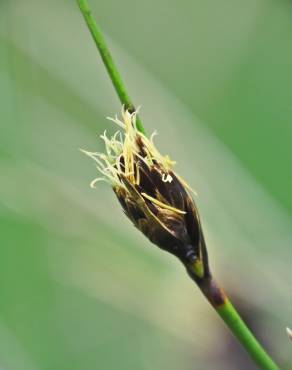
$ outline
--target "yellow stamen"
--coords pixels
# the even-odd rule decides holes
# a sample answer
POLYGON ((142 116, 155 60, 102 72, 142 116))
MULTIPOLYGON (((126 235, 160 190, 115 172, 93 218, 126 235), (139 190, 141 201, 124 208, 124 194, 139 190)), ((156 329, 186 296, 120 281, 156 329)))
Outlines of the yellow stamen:
POLYGON ((174 207, 168 205, 154 198, 143 192, 140 194, 145 198, 149 200, 153 203, 161 207, 162 208, 164 208, 180 214, 186 214, 186 212, 178 209, 174 207))

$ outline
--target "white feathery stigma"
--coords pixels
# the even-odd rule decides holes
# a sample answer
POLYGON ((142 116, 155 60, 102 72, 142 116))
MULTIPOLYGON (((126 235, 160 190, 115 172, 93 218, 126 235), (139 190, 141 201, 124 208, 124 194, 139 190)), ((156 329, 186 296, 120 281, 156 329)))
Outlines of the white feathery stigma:
POLYGON ((116 115, 115 118, 106 117, 119 126, 122 130, 118 130, 113 136, 109 138, 106 131, 99 137, 104 141, 106 153, 91 152, 86 150, 79 149, 85 154, 91 158, 96 162, 96 167, 102 176, 94 179, 90 184, 91 188, 95 188, 96 183, 100 181, 107 181, 113 186, 125 187, 119 176, 120 173, 129 178, 133 184, 139 184, 140 176, 139 171, 139 167, 135 161, 135 157, 142 161, 149 167, 155 162, 159 163, 166 171, 162 176, 162 181, 171 183, 172 177, 167 172, 172 168, 175 162, 171 161, 168 156, 162 156, 156 148, 152 140, 157 133, 155 130, 149 139, 143 134, 137 130, 136 123, 136 119, 137 111, 130 113, 129 111, 122 109, 122 121, 116 115), (141 156, 137 141, 138 136, 142 141, 145 155, 141 156), (123 158, 123 166, 121 163, 121 158, 123 158))

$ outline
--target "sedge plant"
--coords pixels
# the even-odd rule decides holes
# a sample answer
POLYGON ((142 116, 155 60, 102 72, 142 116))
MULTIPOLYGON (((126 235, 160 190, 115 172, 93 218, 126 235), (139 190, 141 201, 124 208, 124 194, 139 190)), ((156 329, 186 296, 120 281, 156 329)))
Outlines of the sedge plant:
POLYGON ((77 0, 80 9, 123 107, 121 120, 117 116, 113 120, 120 128, 110 139, 105 133, 101 136, 105 144, 106 152, 101 153, 82 151, 94 160, 101 175, 91 182, 93 188, 99 180, 105 180, 110 183, 126 215, 132 222, 153 244, 177 257, 184 265, 189 276, 195 282, 206 298, 249 354, 261 370, 275 370, 279 369, 246 325, 230 301, 226 294, 213 277, 209 266, 207 250, 202 227, 198 211, 192 196, 192 188, 173 170, 174 162, 167 156, 162 156, 155 146, 153 140, 153 135, 148 137, 140 119, 111 56, 103 36, 97 25, 86 0, 77 0))

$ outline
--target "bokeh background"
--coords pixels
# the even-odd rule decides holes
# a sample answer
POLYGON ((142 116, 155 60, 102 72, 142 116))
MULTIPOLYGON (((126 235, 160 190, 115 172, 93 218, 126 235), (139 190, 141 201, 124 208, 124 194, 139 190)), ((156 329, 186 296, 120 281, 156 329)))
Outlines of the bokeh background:
MULTIPOLYGON (((156 249, 130 225, 109 188, 103 182, 93 191, 88 184, 97 175, 93 163, 78 151, 79 147, 95 151, 104 149, 98 135, 106 129, 111 133, 114 127, 105 117, 115 115, 121 107, 74 0, 5 0, 0 2, 0 97, 1 101, 0 180, 0 370, 79 370, 83 369, 124 370, 215 370, 254 369, 253 365, 187 276, 182 266, 169 255, 156 249)), ((134 1, 90 0, 91 6, 106 36, 117 64, 136 104, 142 105, 141 116, 148 132, 158 130, 156 142, 162 152, 177 160, 177 170, 198 192, 197 200, 205 229, 212 269, 239 309, 283 369, 292 369, 292 344, 286 336, 285 327, 292 326, 291 264, 292 250, 292 178, 291 174, 292 136, 292 3, 287 0, 182 0, 178 1, 162 0, 134 1)))

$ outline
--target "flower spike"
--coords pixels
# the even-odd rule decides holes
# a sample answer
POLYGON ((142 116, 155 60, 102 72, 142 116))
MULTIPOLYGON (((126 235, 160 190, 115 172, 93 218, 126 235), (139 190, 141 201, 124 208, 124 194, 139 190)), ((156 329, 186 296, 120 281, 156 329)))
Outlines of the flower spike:
POLYGON ((105 153, 82 151, 97 163, 97 168, 102 176, 95 179, 90 183, 93 188, 98 181, 104 180, 110 183, 126 215, 139 230, 152 242, 161 248, 177 256, 184 264, 189 272, 197 278, 201 279, 209 274, 209 269, 207 261, 207 253, 202 230, 197 209, 190 194, 190 188, 173 170, 174 162, 167 156, 162 156, 153 143, 154 132, 149 139, 142 133, 137 130, 136 123, 136 112, 131 113, 123 108, 121 121, 117 116, 109 119, 116 123, 123 131, 118 131, 109 139, 105 131, 101 137, 105 145, 105 153))

